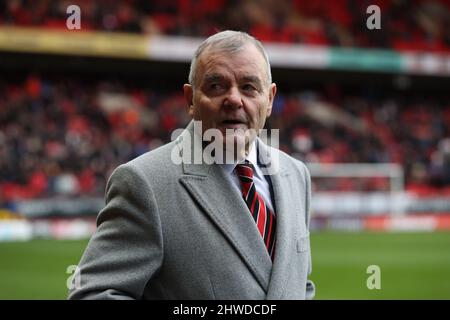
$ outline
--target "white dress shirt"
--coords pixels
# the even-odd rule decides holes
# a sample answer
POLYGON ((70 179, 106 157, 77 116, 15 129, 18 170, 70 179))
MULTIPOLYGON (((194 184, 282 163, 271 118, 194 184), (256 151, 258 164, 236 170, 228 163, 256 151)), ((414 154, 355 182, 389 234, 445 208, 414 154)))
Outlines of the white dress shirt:
MULTIPOLYGON (((254 176, 253 178, 256 190, 261 197, 262 197, 270 211, 275 214, 274 209, 271 198, 270 187, 268 182, 265 178, 258 164, 257 157, 256 143, 255 141, 251 144, 248 156, 238 163, 243 163, 246 159, 253 165, 254 169, 254 176)), ((239 178, 234 170, 237 164, 223 164, 219 166, 221 166, 236 188, 241 192, 241 187, 239 178)))

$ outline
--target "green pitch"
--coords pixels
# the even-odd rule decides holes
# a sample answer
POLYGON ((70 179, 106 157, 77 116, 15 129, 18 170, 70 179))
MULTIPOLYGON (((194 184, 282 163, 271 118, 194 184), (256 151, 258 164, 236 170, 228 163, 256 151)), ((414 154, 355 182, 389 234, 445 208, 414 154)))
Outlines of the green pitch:
MULTIPOLYGON (((350 233, 321 232, 312 234, 311 239, 313 259, 313 273, 311 278, 317 286, 316 299, 450 299, 450 233, 350 233), (369 276, 366 268, 372 264, 380 267, 381 275, 380 279, 381 289, 368 290, 366 283, 369 276)), ((66 286, 67 278, 71 275, 67 272, 67 267, 78 263, 87 241, 62 241, 36 240, 31 242, 9 243, 0 243, 0 299, 65 299, 67 291, 66 286)))
POLYGON ((311 278, 317 286, 316 299, 450 299, 450 232, 445 233, 320 233, 312 234, 313 271, 311 278), (367 286, 367 280, 373 273, 367 274, 367 268, 371 265, 377 265, 380 269, 381 288, 369 290, 367 286))

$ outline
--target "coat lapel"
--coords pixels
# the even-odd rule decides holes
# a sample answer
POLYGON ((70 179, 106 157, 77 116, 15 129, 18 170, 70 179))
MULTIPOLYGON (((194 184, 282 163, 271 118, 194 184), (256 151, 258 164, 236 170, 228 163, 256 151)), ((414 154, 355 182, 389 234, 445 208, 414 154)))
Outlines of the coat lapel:
MULTIPOLYGON (((191 164, 183 163, 184 174, 180 179, 181 183, 198 203, 203 210, 202 210, 212 221, 240 256, 251 271, 263 289, 267 291, 269 284, 270 276, 272 268, 272 263, 261 237, 250 214, 245 214, 248 210, 245 203, 240 194, 225 175, 224 171, 217 165, 197 164, 191 164)), ((189 134, 194 135, 191 124, 178 139, 178 143, 184 139, 190 139, 189 134)))
POLYGON ((289 275, 289 268, 292 256, 295 251, 295 227, 296 225, 292 209, 289 205, 289 181, 290 176, 288 172, 280 172, 279 174, 275 174, 270 177, 273 185, 276 208, 277 208, 276 215, 277 220, 276 241, 275 254, 271 277, 267 297, 267 299, 281 299, 285 289, 287 279, 289 275))
POLYGON ((259 157, 265 159, 264 161, 275 168, 267 171, 272 182, 274 197, 274 203, 276 210, 275 214, 277 221, 275 253, 268 293, 266 298, 274 300, 282 298, 289 274, 291 260, 295 247, 296 224, 294 212, 297 208, 292 208, 293 201, 298 195, 291 194, 292 190, 291 183, 291 173, 281 166, 279 157, 276 156, 278 151, 268 147, 260 141, 259 146, 259 157))

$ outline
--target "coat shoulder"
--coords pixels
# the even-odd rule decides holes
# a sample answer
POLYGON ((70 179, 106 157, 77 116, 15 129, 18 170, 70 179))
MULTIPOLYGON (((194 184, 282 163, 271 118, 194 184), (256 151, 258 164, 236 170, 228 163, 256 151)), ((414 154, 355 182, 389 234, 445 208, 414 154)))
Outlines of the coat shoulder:
POLYGON ((279 159, 279 163, 281 171, 287 171, 291 173, 296 173, 303 177, 309 178, 310 174, 308 169, 305 163, 301 160, 297 159, 293 157, 281 150, 272 147, 268 147, 269 152, 274 156, 275 156, 279 159))
POLYGON ((173 175, 181 174, 181 168, 174 163, 171 158, 172 151, 175 145, 173 141, 169 143, 164 145, 153 150, 147 152, 125 163, 118 166, 111 175, 110 179, 114 176, 120 175, 120 173, 128 173, 132 172, 137 176, 145 180, 149 185, 151 181, 162 181, 173 175))

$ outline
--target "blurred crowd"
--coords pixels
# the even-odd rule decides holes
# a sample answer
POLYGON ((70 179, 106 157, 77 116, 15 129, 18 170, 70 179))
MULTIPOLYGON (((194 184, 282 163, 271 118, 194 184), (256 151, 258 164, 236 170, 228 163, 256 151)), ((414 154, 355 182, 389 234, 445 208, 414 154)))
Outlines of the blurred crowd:
POLYGON ((174 1, 156 0, 125 0, 121 1, 105 0, 92 1, 88 0, 5 0, 0 2, 0 25, 39 26, 50 28, 66 28, 67 7, 72 4, 77 4, 81 10, 81 30, 93 30, 186 36, 206 37, 220 30, 230 29, 247 31, 261 40, 269 42, 300 43, 320 45, 351 47, 391 48, 401 50, 450 51, 450 0, 338 0, 334 1, 322 0, 248 0, 244 1, 230 0, 178 0, 174 1), (379 6, 381 14, 381 30, 368 30, 366 23, 372 11, 367 14, 367 7, 374 4, 379 6))
MULTIPOLYGON (((116 166, 169 141, 174 130, 185 127, 189 120, 181 90, 163 91, 135 85, 124 81, 114 80, 43 77, 37 74, 27 74, 13 81, 0 80, 0 202, 54 196, 103 195, 107 178, 116 166)), ((346 162, 366 162, 373 163, 392 162, 402 164, 405 168, 407 188, 416 192, 444 192, 450 195, 450 102, 448 98, 423 98, 409 94, 397 95, 368 90, 354 92, 335 85, 323 88, 293 93, 278 93, 267 128, 280 128, 280 148, 292 155, 307 162, 335 163, 346 162)), ((348 178, 322 182, 321 189, 354 190, 389 190, 388 179, 357 180, 348 178)))

